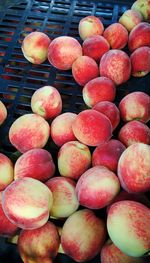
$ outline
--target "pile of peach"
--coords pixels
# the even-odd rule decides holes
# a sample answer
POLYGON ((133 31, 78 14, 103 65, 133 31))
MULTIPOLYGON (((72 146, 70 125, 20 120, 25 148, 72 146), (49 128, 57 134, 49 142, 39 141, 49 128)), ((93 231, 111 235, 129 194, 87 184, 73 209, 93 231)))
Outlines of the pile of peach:
MULTIPOLYGON (((63 112, 63 106, 61 94, 55 87, 49 86, 42 87, 35 91, 31 99, 31 105, 32 113, 23 115, 14 121, 9 130, 9 139, 20 155, 15 163, 1 152, 0 155, 0 235, 8 237, 18 236, 18 249, 22 260, 26 263, 52 263, 59 251, 64 253, 78 262, 85 262, 92 259, 100 253, 100 263, 133 263, 144 262, 144 256, 150 252, 150 202, 147 197, 147 193, 150 189, 150 131, 148 124, 150 117, 150 96, 143 91, 136 91, 126 95, 120 102, 118 106, 114 103, 117 89, 132 76, 141 78, 150 72, 150 0, 138 0, 120 17, 119 21, 105 28, 101 20, 93 16, 89 16, 82 19, 79 24, 79 34, 83 42, 82 46, 76 39, 68 36, 61 36, 52 40, 42 32, 34 32, 26 36, 22 44, 22 50, 24 55, 31 63, 40 64, 48 58, 49 62, 58 70, 72 70, 72 74, 75 80, 82 88, 83 99, 88 108, 78 114, 71 112, 63 112), (48 145, 50 139, 58 148, 57 160, 54 160, 48 145), (113 138, 113 131, 122 123, 117 134, 117 138, 113 138), (62 228, 57 227, 57 220, 61 221, 62 228), (97 216, 97 212, 104 214, 103 218, 97 216), (122 50, 128 46, 128 53, 122 50)), ((7 110, 4 104, 0 101, 0 125, 7 119, 7 110)))

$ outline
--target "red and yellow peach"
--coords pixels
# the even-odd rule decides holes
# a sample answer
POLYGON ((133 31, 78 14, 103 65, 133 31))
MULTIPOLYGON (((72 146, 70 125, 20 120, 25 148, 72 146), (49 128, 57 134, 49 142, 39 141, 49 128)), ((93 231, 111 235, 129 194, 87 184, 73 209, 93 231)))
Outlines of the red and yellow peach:
POLYGON ((120 23, 130 32, 135 26, 141 22, 142 22, 143 18, 140 12, 136 11, 138 10, 128 9, 130 10, 126 10, 119 19, 119 23, 120 23))
POLYGON ((146 21, 150 22, 150 0, 138 0, 134 2, 131 8, 133 10, 139 11, 144 19, 144 21, 146 21))
POLYGON ((102 35, 102 34, 104 30, 104 28, 103 24, 99 18, 94 16, 88 16, 84 17, 84 18, 80 20, 78 27, 79 34, 82 40, 84 40, 89 37, 97 35, 102 35))
POLYGON ((1 126, 6 119, 7 117, 7 109, 3 102, 1 100, 0 103, 0 124, 1 126))
POLYGON ((1 153, 0 154, 0 191, 3 191, 14 179, 14 169, 12 161, 5 155, 1 153))
POLYGON ((131 55, 130 57, 132 70, 131 71, 131 75, 135 77, 142 77, 146 75, 150 72, 150 47, 149 47, 143 46, 145 47, 140 47, 135 50, 131 55))

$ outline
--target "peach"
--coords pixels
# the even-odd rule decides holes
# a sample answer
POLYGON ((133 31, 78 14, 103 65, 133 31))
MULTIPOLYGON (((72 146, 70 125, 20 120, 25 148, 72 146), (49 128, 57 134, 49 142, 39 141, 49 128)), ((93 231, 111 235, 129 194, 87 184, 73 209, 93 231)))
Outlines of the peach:
POLYGON ((89 109, 90 110, 85 110, 80 112, 77 116, 75 120, 72 125, 73 131, 76 137, 80 142, 85 144, 89 146, 97 146, 107 141, 111 138, 112 134, 112 126, 110 120, 103 114, 95 110, 89 109))
POLYGON ((140 12, 137 11, 132 9, 128 9, 130 10, 127 10, 123 13, 119 19, 119 23, 120 23, 130 32, 135 26, 141 22, 142 22, 143 18, 140 12))
POLYGON ((4 105, 2 101, 0 101, 0 124, 1 126, 6 119, 7 117, 7 109, 5 105, 4 105))
POLYGON ((61 241, 62 247, 65 253, 70 257, 77 262, 84 262, 90 260, 96 256, 100 251, 106 238, 106 231, 105 224, 102 219, 98 218, 94 213, 94 212, 88 209, 83 209, 78 211, 77 211, 67 218, 62 228, 61 241))
POLYGON ((118 23, 114 23, 110 25, 104 30, 103 35, 103 37, 107 40, 110 45, 111 48, 114 49, 123 49, 126 45, 128 42, 128 32, 127 30, 122 24, 118 23))
POLYGON ((75 192, 75 183, 72 179, 64 177, 56 176, 56 177, 49 179, 46 183, 46 184, 51 191, 53 195, 53 204, 50 212, 50 216, 56 218, 65 218, 69 216, 73 213, 78 209, 79 205, 75 192))
POLYGON ((48 50, 48 59, 51 64, 56 68, 62 70, 68 70, 72 68, 72 65, 75 60, 79 57, 82 56, 82 48, 80 44, 75 38, 68 36, 62 36, 55 38, 50 44, 48 50))
POLYGON ((93 79, 87 83, 84 87, 82 91, 83 99, 86 105, 90 107, 92 107, 96 104, 101 101, 106 101, 104 100, 111 101, 111 102, 115 99, 116 91, 116 87, 113 81, 110 79, 106 77, 99 77, 94 79, 93 79))
POLYGON ((99 62, 103 54, 107 52, 110 48, 110 46, 108 42, 103 36, 97 35, 95 36, 89 37, 85 39, 82 46, 83 50, 83 55, 88 56, 92 58, 97 62, 99 62))
POLYGON ((146 21, 150 22, 150 0, 138 0, 134 2, 131 8, 132 9, 140 12, 142 16, 144 19, 144 21, 146 21))
POLYGON ((71 141, 66 143, 60 148, 60 149, 58 153, 58 168, 59 172, 62 176, 69 177, 76 180, 80 177, 83 172, 84 172, 90 167, 91 163, 91 154, 89 149, 88 146, 85 145, 77 141, 71 141))
POLYGON ((141 193, 145 192, 150 191, 150 146, 143 143, 135 143, 131 145, 130 145, 122 154, 119 160, 118 165, 118 175, 121 185, 123 189, 130 193, 141 193))
POLYGON ((40 64, 44 62, 47 58, 47 54, 49 45, 51 41, 50 39, 45 33, 41 32, 33 32, 29 34, 24 38, 21 48, 24 56, 27 60, 34 64, 40 64))
POLYGON ((100 62, 100 76, 108 77, 114 81, 116 85, 119 85, 125 82, 130 78, 131 72, 131 64, 129 56, 123 51, 121 50, 112 49, 114 50, 110 50, 103 55, 100 62))
POLYGON ((55 169, 55 165, 53 161, 53 159, 51 155, 47 150, 43 149, 32 149, 21 155, 17 160, 14 167, 14 180, 25 177, 30 177, 38 180, 44 182, 54 175, 55 169))
POLYGON ((85 56, 81 56, 77 59, 76 59, 72 66, 72 74, 76 82, 81 86, 83 86, 87 83, 94 78, 98 77, 99 73, 98 66, 94 59, 90 58, 92 57, 85 56))
POLYGON ((103 31, 104 31, 104 27, 103 24, 99 18, 94 16, 87 16, 83 18, 82 18, 79 23, 78 28, 79 34, 82 40, 84 40, 89 37, 97 35, 102 35, 103 31))
POLYGON ((129 35, 128 43, 128 47, 131 52, 132 52, 136 49, 143 46, 149 46, 150 48, 150 24, 146 22, 141 22, 132 29, 129 35))
POLYGON ((118 193, 120 189, 120 184, 118 179, 116 175, 111 171, 107 168, 103 166, 97 166, 99 165, 96 166, 89 169, 84 173, 82 174, 77 183, 76 188, 76 192, 79 203, 83 206, 92 209, 100 209, 107 206, 110 202, 111 203, 114 198, 118 193))
POLYGON ((92 165, 95 166, 99 165, 107 167, 110 170, 114 172, 117 172, 117 168, 119 159, 121 155, 126 148, 120 141, 115 139, 112 139, 107 142, 101 145, 97 146, 93 152, 92 157, 92 165))
POLYGON ((122 126, 122 127, 119 132, 118 135, 119 140, 127 147, 134 143, 138 143, 139 142, 147 144, 150 144, 150 131, 149 127, 145 124, 139 121, 134 120, 132 121, 131 121, 122 126))
POLYGON ((95 105, 92 109, 102 113, 108 117, 112 125, 113 130, 115 130, 115 129, 118 125, 120 121, 120 113, 118 107, 113 103, 109 101, 102 101, 95 104, 95 105))
POLYGON ((124 121, 138 120, 142 122, 147 123, 150 119, 150 99, 149 95, 143 92, 137 91, 135 92, 133 92, 127 95, 120 101, 119 106, 120 113, 123 120, 124 121))
POLYGON ((9 139, 12 145, 19 151, 23 153, 29 150, 36 148, 43 148, 46 144, 48 140, 50 133, 50 127, 47 121, 42 117, 36 114, 25 114, 14 121, 11 126, 9 130, 9 139))
POLYGON ((41 116, 46 119, 50 119, 55 117, 61 113, 62 109, 62 101, 61 96, 57 89, 51 86, 45 86, 41 88, 40 88, 34 92, 34 93, 31 98, 31 107, 33 112, 41 116))
POLYGON ((150 72, 150 47, 146 47, 140 47, 135 50, 131 55, 130 57, 132 70, 131 71, 131 75, 135 77, 142 77, 146 75, 150 72))
POLYGON ((14 170, 12 161, 5 155, 1 153, 0 154, 0 191, 3 191, 14 179, 14 170))
POLYGON ((61 146, 65 143, 71 141, 76 140, 76 139, 72 130, 72 124, 74 121, 77 115, 77 114, 71 112, 68 112, 61 114, 54 119, 51 124, 51 137, 55 144, 59 146, 61 146))
POLYGON ((25 177, 16 180, 9 185, 2 193, 2 206, 5 214, 10 221, 17 226, 23 229, 35 229, 44 225, 48 221, 50 209, 51 209, 53 201, 53 197, 51 192, 47 186, 41 182, 35 179, 27 177, 25 177))
POLYGON ((18 240, 18 245, 19 253, 23 261, 23 262, 28 263, 52 263, 56 256, 57 255, 60 242, 59 235, 56 226, 51 222, 47 222, 45 225, 37 229, 31 230, 22 230, 20 233, 18 240))
POLYGON ((121 251, 129 256, 136 257, 140 257, 144 255, 149 252, 150 248, 150 230, 149 226, 150 218, 150 209, 143 205, 137 202, 125 200, 123 201, 117 202, 111 206, 108 213, 107 222, 107 227, 108 233, 112 241, 121 251))

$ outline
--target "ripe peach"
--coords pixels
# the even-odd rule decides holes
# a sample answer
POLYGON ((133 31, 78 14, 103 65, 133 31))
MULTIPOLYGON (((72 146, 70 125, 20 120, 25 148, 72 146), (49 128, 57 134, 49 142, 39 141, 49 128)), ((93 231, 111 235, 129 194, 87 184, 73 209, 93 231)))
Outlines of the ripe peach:
POLYGON ((72 74, 76 82, 81 86, 83 86, 88 82, 94 78, 98 77, 99 73, 98 66, 94 59, 91 58, 87 56, 81 56, 77 59, 76 59, 72 66, 72 74))
POLYGON ((72 130, 72 124, 75 119, 77 115, 77 114, 71 112, 67 112, 58 116, 52 121, 51 126, 51 136, 53 140, 56 145, 61 146, 65 143, 71 141, 76 140, 76 139, 72 130))
POLYGON ((150 72, 150 47, 146 47, 146 46, 144 47, 140 47, 135 50, 131 55, 130 57, 132 70, 131 71, 131 75, 133 75, 135 77, 142 77, 146 75, 150 72))
POLYGON ((128 32, 127 30, 122 24, 118 23, 114 23, 110 25, 104 30, 103 35, 103 37, 107 40, 110 45, 111 48, 114 49, 123 49, 126 45, 128 41, 128 32))
POLYGON ((107 227, 108 233, 110 237, 113 242, 121 251, 129 256, 136 257, 140 257, 144 255, 149 252, 150 248, 150 230, 149 226, 150 218, 150 209, 145 206, 144 205, 134 201, 128 201, 127 200, 123 201, 117 202, 111 206, 108 213, 107 222, 107 227))
POLYGON ((144 19, 144 21, 146 21, 150 22, 150 0, 138 0, 134 2, 131 8, 132 9, 140 12, 144 19))
POLYGON ((46 119, 50 119, 55 117, 61 113, 62 109, 62 101, 61 96, 57 89, 51 86, 45 86, 41 88, 40 88, 34 92, 34 93, 31 98, 31 107, 33 112, 41 116, 46 119))
POLYGON ((47 181, 46 184, 51 191, 53 195, 53 204, 50 212, 50 216, 56 218, 64 218, 69 216, 73 213, 78 209, 79 205, 75 192, 75 183, 72 179, 64 177, 57 176, 57 177, 52 178, 47 181))
POLYGON ((80 44, 75 38, 68 36, 62 36, 55 38, 50 44, 48 50, 48 59, 51 64, 56 68, 62 70, 67 70, 71 69, 73 63, 78 57, 82 56, 82 48, 80 44))
POLYGON ((122 15, 119 20, 119 24, 120 23, 130 32, 135 26, 141 22, 142 22, 143 18, 140 12, 136 11, 138 10, 128 9, 130 10, 126 10, 122 15))
POLYGON ((99 165, 107 167, 110 170, 114 172, 117 172, 117 168, 119 159, 121 155, 126 148, 119 140, 112 139, 107 142, 101 145, 96 147, 92 155, 92 165, 95 166, 99 165))
POLYGON ((84 56, 88 56, 92 58, 97 62, 99 62, 103 54, 107 52, 110 48, 110 46, 108 42, 103 36, 97 35, 95 36, 89 37, 84 40, 82 48, 83 48, 83 54, 84 56))
POLYGON ((0 124, 1 126, 7 117, 7 111, 6 106, 2 103, 4 102, 0 101, 0 124))
POLYGON ((77 262, 84 262, 90 260, 96 256, 100 251, 102 247, 106 237, 106 231, 105 224, 102 219, 99 218, 95 216, 94 212, 88 209, 84 209, 77 211, 67 218, 62 228, 61 241, 62 247, 65 253, 72 258, 77 262))
POLYGON ((55 169, 55 165, 52 158, 51 154, 46 150, 42 149, 33 149, 28 151, 19 157, 16 162, 14 168, 14 179, 16 179, 26 177, 30 177, 38 180, 43 182, 47 180, 54 175, 55 169))
POLYGON ((12 161, 5 155, 1 153, 0 154, 0 191, 3 191, 14 179, 14 170, 12 161))
POLYGON ((95 110, 89 109, 91 110, 85 110, 80 112, 77 116, 75 120, 72 125, 73 131, 76 137, 80 142, 85 144, 89 146, 97 146, 107 141, 111 138, 112 134, 112 126, 110 120, 103 114, 95 110))
POLYGON ((120 101, 119 106, 120 113, 123 120, 124 121, 138 120, 142 122, 147 123, 150 119, 150 99, 149 95, 143 92, 137 91, 135 92, 133 92, 127 95, 120 101))
POLYGON ((13 182, 3 191, 2 196, 2 206, 5 214, 9 220, 17 226, 23 229, 34 229, 43 226, 48 220, 49 216, 49 212, 52 206, 53 201, 53 197, 51 192, 47 186, 41 182, 35 179, 27 177, 23 177, 25 178, 18 179, 13 182))
POLYGON ((110 79, 106 77, 99 77, 94 79, 93 79, 87 83, 84 87, 82 91, 83 99, 86 105, 90 107, 92 107, 97 103, 101 101, 106 101, 104 100, 110 101, 112 102, 115 98, 116 92, 116 88, 114 82, 110 79))
POLYGON ((103 55, 100 62, 100 76, 108 77, 114 81, 116 85, 119 85, 125 82, 130 78, 131 70, 131 64, 129 56, 123 51, 121 50, 112 49, 114 50, 110 50, 103 55))
POLYGON ((91 163, 91 154, 89 149, 88 146, 85 145, 77 141, 71 141, 66 143, 60 148, 60 149, 58 153, 58 168, 59 172, 62 176, 69 177, 76 180, 80 177, 83 172, 84 172, 90 167, 91 163))
POLYGON ((132 121, 131 121, 122 126, 122 127, 119 132, 118 135, 119 140, 127 147, 134 143, 141 142, 141 143, 150 144, 150 131, 149 127, 145 124, 139 121, 134 120, 132 121))
POLYGON ((47 121, 42 117, 36 114, 25 114, 14 121, 9 130, 9 139, 13 146, 19 151, 23 153, 29 150, 36 148, 43 148, 46 144, 48 140, 50 133, 50 127, 47 121))
POLYGON ((21 48, 24 56, 27 60, 34 64, 40 64, 44 62, 47 58, 47 54, 49 45, 51 41, 49 37, 44 33, 40 32, 33 32, 29 34, 24 38, 21 48))
POLYGON ((109 101, 100 101, 102 102, 98 102, 92 109, 102 113, 108 117, 112 125, 113 130, 117 127, 120 121, 120 114, 119 110, 115 104, 109 101))
POLYGON ((122 154, 119 160, 118 165, 118 175, 121 185, 123 189, 130 193, 140 193, 150 191, 150 146, 143 143, 135 143, 131 145, 122 153, 122 154))
POLYGON ((99 18, 94 16, 87 16, 80 20, 78 28, 79 34, 82 40, 84 40, 89 37, 97 35, 102 35, 104 28, 103 24, 99 18))

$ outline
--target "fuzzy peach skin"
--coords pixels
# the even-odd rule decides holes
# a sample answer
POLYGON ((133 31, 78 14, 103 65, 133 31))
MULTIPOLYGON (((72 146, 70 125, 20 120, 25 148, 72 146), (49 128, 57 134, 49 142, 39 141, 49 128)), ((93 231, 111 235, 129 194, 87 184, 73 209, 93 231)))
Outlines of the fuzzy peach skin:
POLYGON ((128 47, 130 51, 131 52, 132 52, 136 49, 143 46, 149 46, 150 48, 150 24, 146 22, 141 22, 132 29, 129 35, 128 43, 128 47))
POLYGON ((99 72, 97 62, 96 64, 95 60, 90 57, 86 56, 81 56, 76 60, 75 61, 72 66, 72 74, 76 82, 81 86, 83 86, 87 83, 94 78, 98 77, 99 76, 99 72))
POLYGON ((16 149, 22 153, 35 148, 43 148, 46 144, 50 135, 50 127, 47 121, 42 117, 36 114, 25 114, 14 121, 11 126, 9 130, 9 139, 11 143, 16 149))
POLYGON ((100 76, 107 77, 111 79, 117 85, 119 85, 125 82, 130 78, 131 72, 131 64, 129 56, 123 51, 122 50, 112 49, 114 50, 110 50, 103 55, 101 59, 99 67, 100 71, 100 76))
POLYGON ((133 10, 139 11, 144 19, 144 21, 150 22, 150 0, 139 0, 135 1, 131 7, 132 11, 133 10))
POLYGON ((58 154, 58 168, 60 175, 67 177, 69 177, 75 180, 77 180, 81 175, 83 173, 90 167, 91 163, 91 154, 88 146, 85 145, 77 141, 71 141, 66 143, 59 149, 58 154))
POLYGON ((61 239, 61 241, 62 247, 65 253, 72 258, 77 262, 84 262, 90 260, 96 256, 100 251, 103 245, 106 238, 106 231, 105 224, 102 219, 98 218, 94 213, 94 212, 88 209, 83 209, 78 211, 77 211, 67 218, 62 228, 61 239))
POLYGON ((118 175, 121 185, 123 189, 130 193, 143 193, 149 191, 150 191, 150 146, 143 143, 135 143, 131 145, 122 153, 122 154, 119 160, 118 165, 118 175))
POLYGON ((146 47, 140 47, 135 50, 131 55, 130 57, 132 70, 131 71, 131 75, 135 77, 142 77, 146 75, 150 72, 150 47, 146 47))
POLYGON ((82 91, 83 99, 86 105, 90 107, 92 107, 96 104, 101 101, 114 101, 116 93, 116 87, 113 81, 110 79, 106 77, 99 77, 94 79, 93 79, 87 83, 84 87, 82 91))
POLYGON ((2 101, 0 101, 0 124, 1 126, 7 117, 7 109, 5 105, 4 105, 2 101))
POLYGON ((104 30, 104 28, 103 24, 99 18, 94 16, 88 16, 84 17, 84 18, 80 20, 78 27, 79 34, 82 40, 84 40, 89 37, 97 35, 102 35, 102 34, 104 30))
POLYGON ((99 62, 103 54, 107 52, 110 48, 110 46, 108 42, 103 36, 97 35, 95 36, 89 37, 85 39, 82 46, 83 50, 83 55, 88 56, 92 58, 97 62, 99 62))
POLYGON ((107 40, 110 45, 111 48, 114 49, 123 49, 126 45, 128 42, 128 32, 126 28, 122 25, 119 23, 114 23, 110 25, 104 30, 103 35, 103 37, 107 40))
POLYGON ((145 124, 139 121, 133 120, 123 125, 118 134, 118 139, 127 147, 134 143, 138 143, 139 142, 147 144, 150 144, 150 131, 149 127, 145 124))
POLYGON ((44 182, 53 176, 55 172, 55 165, 53 159, 51 155, 47 150, 43 149, 32 149, 21 155, 17 160, 14 167, 14 180, 25 177, 30 177, 38 180, 44 182))
POLYGON ((135 10, 130 9, 128 10, 127 10, 123 13, 119 19, 119 23, 120 23, 130 32, 135 26, 141 22, 142 22, 143 18, 140 12, 139 12, 135 10))
POLYGON ((85 110, 80 112, 77 116, 72 126, 73 130, 74 133, 76 137, 80 142, 85 144, 89 146, 97 146, 109 140, 112 136, 112 126, 110 120, 103 114, 95 110, 89 109, 91 110, 85 110))
POLYGON ((47 186, 38 180, 27 177, 23 177, 25 178, 18 179, 13 182, 3 191, 2 196, 2 204, 3 210, 8 219, 17 226, 23 229, 35 229, 44 225, 48 221, 50 209, 51 209, 53 201, 53 197, 51 192, 47 186))
POLYGON ((53 195, 53 204, 50 212, 50 216, 56 218, 65 218, 69 216, 77 210, 79 206, 79 201, 78 203, 77 197, 75 193, 75 183, 72 179, 64 177, 56 176, 56 177, 49 179, 46 183, 46 184, 52 193, 53 195))
POLYGON ((34 93, 31 98, 31 108, 33 112, 41 116, 46 119, 50 119, 55 117, 61 113, 62 109, 62 101, 60 93, 58 91, 55 87, 49 86, 44 86, 44 87, 37 89, 34 93))
POLYGON ((14 169, 12 161, 5 155, 1 153, 0 154, 0 191, 3 191, 14 179, 14 169))
POLYGON ((97 146, 93 152, 92 157, 92 166, 96 166, 99 165, 107 167, 110 170, 114 172, 117 172, 117 168, 119 159, 121 155, 126 148, 123 143, 118 140, 114 139, 112 139, 107 142, 99 146, 97 146))
POLYGON ((19 253, 24 263, 52 263, 55 258, 57 255, 60 242, 60 240, 58 232, 56 226, 51 222, 47 222, 45 225, 37 229, 31 230, 22 230, 19 235, 18 241, 18 245, 19 253))
POLYGON ((95 104, 95 105, 92 109, 104 114, 105 115, 108 117, 112 125, 113 130, 115 130, 115 129, 118 125, 120 121, 120 113, 118 107, 113 103, 109 101, 102 101, 95 104))
POLYGON ((51 124, 51 137, 55 144, 59 146, 61 146, 65 143, 71 141, 76 140, 76 139, 72 130, 72 124, 74 121, 77 115, 77 114, 70 112, 66 112, 61 114, 54 119, 51 124))
POLYGON ((33 32, 29 34, 24 38, 21 48, 24 56, 27 60, 34 64, 40 64, 44 62, 47 58, 47 54, 49 45, 51 41, 50 39, 45 33, 41 32, 33 32))
POLYGON ((150 248, 150 230, 149 226, 150 218, 150 209, 143 205, 137 202, 125 200, 123 201, 117 202, 110 207, 107 218, 107 227, 108 233, 110 237, 113 242, 121 251, 129 256, 136 257, 140 257, 149 252, 150 248))
POLYGON ((127 95, 120 101, 119 106, 120 114, 123 121, 139 120, 140 121, 146 123, 150 120, 150 96, 144 92, 136 91, 137 92, 133 92, 127 95))
POLYGON ((71 69, 73 63, 78 57, 82 56, 82 48, 80 44, 75 38, 68 36, 62 36, 55 38, 50 44, 48 50, 48 59, 51 64, 56 68, 62 70, 67 70, 71 69))

